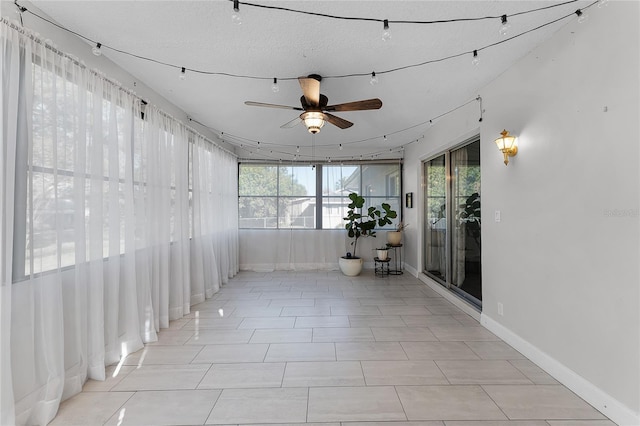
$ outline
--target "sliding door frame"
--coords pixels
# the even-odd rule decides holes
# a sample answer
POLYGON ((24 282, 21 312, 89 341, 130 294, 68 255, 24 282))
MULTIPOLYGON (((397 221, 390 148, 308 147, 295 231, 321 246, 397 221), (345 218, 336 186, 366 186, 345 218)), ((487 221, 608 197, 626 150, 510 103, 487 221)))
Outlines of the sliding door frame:
POLYGON ((423 213, 421 219, 422 233, 422 254, 420 264, 422 273, 474 307, 481 310, 482 306, 482 301, 470 294, 452 285, 453 263, 453 233, 450 226, 454 226, 455 216, 455 211, 452 200, 453 194, 453 186, 451 158, 452 152, 476 142, 480 142, 480 135, 476 131, 471 137, 467 137, 461 142, 434 153, 422 159, 420 164, 423 190, 421 195, 422 201, 422 209, 423 213), (446 254, 445 276, 444 280, 427 271, 426 256, 426 248, 427 244, 426 235, 427 218, 426 211, 428 179, 426 171, 426 164, 431 161, 444 155, 445 159, 445 195, 446 211, 445 218, 446 222, 445 239, 445 256, 446 254))

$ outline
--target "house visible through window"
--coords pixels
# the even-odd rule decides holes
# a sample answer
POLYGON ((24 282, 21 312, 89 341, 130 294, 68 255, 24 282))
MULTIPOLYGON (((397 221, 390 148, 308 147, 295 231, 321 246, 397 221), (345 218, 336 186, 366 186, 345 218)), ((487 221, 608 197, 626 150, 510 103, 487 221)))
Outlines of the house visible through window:
POLYGON ((283 165, 246 163, 239 165, 239 218, 240 228, 268 229, 286 228, 291 229, 341 229, 344 225, 344 220, 349 202, 348 195, 353 192, 363 195, 366 200, 366 207, 388 203, 400 214, 401 168, 399 163, 384 163, 329 165, 283 165))

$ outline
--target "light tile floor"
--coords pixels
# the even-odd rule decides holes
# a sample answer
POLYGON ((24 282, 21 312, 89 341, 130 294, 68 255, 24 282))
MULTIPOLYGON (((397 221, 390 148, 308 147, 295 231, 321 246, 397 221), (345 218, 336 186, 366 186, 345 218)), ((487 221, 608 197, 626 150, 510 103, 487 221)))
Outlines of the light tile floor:
POLYGON ((85 384, 83 392, 64 402, 51 425, 112 425, 299 424, 369 426, 611 426, 615 424, 420 281, 407 275, 378 278, 368 271, 353 279, 332 271, 262 273, 242 272, 210 300, 194 307, 189 316, 172 322, 170 328, 160 332, 158 341, 127 357, 115 375, 116 367, 108 367, 108 378, 104 383, 91 380, 85 384))

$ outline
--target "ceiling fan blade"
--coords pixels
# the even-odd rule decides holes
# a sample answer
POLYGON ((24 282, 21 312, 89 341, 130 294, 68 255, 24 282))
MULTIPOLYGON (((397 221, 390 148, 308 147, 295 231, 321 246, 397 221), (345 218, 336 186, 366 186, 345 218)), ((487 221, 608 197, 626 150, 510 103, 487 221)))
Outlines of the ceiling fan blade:
POLYGON ((317 107, 319 105, 320 97, 320 82, 314 78, 308 77, 299 77, 298 79, 304 95, 308 105, 317 107))
POLYGON ((352 111, 367 110, 380 109, 382 106, 382 101, 377 98, 371 99, 351 102, 334 105, 327 106, 324 110, 329 111, 352 111))
POLYGON ((280 126, 282 128, 291 128, 296 126, 302 122, 303 121, 300 117, 296 117, 296 118, 280 126))
POLYGON ((291 110, 304 111, 301 107, 297 107, 280 105, 265 103, 250 101, 245 101, 245 104, 249 106, 267 107, 271 108, 275 108, 291 110))
POLYGON ((352 122, 348 121, 334 115, 328 113, 324 113, 325 119, 328 122, 342 129, 345 129, 350 127, 354 124, 352 122))

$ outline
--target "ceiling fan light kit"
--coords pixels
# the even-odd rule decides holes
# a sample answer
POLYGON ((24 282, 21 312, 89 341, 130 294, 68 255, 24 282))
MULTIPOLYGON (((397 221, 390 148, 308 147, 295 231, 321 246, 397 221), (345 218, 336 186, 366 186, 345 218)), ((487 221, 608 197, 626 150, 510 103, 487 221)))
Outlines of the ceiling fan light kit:
POLYGON ((310 133, 314 134, 318 133, 325 123, 325 117, 322 112, 314 111, 308 111, 301 114, 300 117, 303 120, 305 125, 310 133))
POLYGON ((249 106, 255 106, 303 111, 298 117, 282 125, 281 128, 291 128, 303 122, 310 133, 317 134, 327 121, 341 129, 345 129, 351 127, 353 123, 330 113, 331 112, 342 112, 381 109, 382 101, 376 98, 333 105, 328 105, 328 97, 320 93, 320 84, 322 77, 316 74, 312 74, 307 77, 299 77, 298 80, 304 95, 300 99, 301 107, 297 107, 265 103, 250 101, 244 103, 249 106))

